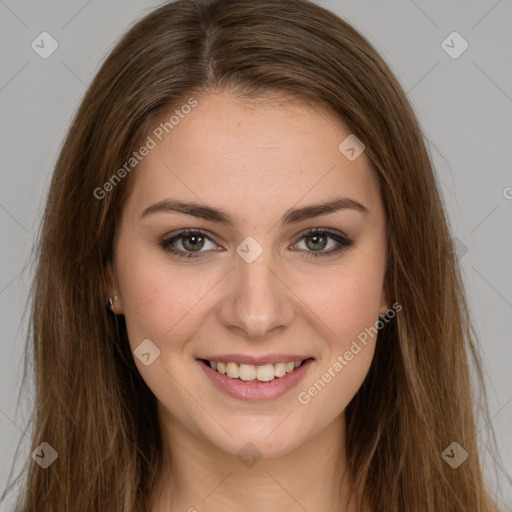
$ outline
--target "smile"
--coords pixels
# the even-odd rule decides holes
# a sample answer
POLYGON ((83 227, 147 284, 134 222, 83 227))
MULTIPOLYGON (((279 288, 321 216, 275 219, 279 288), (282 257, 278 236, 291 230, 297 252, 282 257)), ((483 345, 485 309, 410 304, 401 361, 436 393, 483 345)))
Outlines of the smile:
POLYGON ((301 360, 292 362, 280 362, 273 364, 255 365, 243 364, 239 364, 235 362, 227 362, 205 361, 211 368, 221 374, 226 375, 231 378, 246 381, 252 381, 269 382, 277 378, 282 377, 298 368, 303 362, 301 360))
POLYGON ((241 357, 236 358, 241 362, 227 361, 217 361, 210 359, 197 359, 197 363, 216 389, 229 396, 246 401, 258 401, 276 399, 297 387, 316 360, 312 357, 303 359, 294 357, 292 361, 282 361, 279 356, 272 358, 274 362, 264 361, 254 361, 265 364, 248 364, 250 358, 244 358, 245 362, 240 361, 241 357))

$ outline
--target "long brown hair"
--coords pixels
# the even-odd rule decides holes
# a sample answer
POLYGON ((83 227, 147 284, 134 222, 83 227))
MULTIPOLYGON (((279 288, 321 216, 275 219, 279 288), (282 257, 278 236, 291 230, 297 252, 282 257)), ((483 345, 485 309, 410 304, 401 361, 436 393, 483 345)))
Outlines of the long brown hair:
POLYGON ((348 467, 358 494, 364 493, 373 511, 493 511, 498 509, 487 493, 479 459, 473 405, 477 402, 471 383, 471 366, 476 370, 478 389, 483 389, 483 379, 461 277, 435 176, 417 120, 401 86, 375 49, 350 25, 326 9, 305 0, 180 0, 160 6, 133 26, 111 52, 88 89, 72 123, 55 167, 39 236, 27 351, 33 350, 35 397, 32 449, 47 441, 58 453, 58 459, 45 470, 29 458, 25 486, 20 496, 22 512, 61 510, 84 512, 92 510, 138 512, 149 509, 163 463, 154 396, 138 373, 130 351, 123 317, 115 317, 106 307, 105 264, 112 259, 113 235, 135 168, 109 186, 104 186, 130 157, 162 115, 213 90, 226 90, 243 98, 259 98, 271 92, 326 107, 344 121, 364 144, 380 185, 388 226, 387 290, 404 308, 379 334, 375 356, 365 382, 346 410, 348 467), (455 440, 470 456, 456 470, 444 461, 441 453, 455 440))

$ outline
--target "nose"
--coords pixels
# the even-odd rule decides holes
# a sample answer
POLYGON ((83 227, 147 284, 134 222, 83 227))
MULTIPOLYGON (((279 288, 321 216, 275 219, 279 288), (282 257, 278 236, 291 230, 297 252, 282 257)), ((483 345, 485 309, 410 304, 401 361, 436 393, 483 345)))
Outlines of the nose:
POLYGON ((284 275, 280 274, 278 267, 272 260, 271 251, 264 251, 255 261, 248 263, 242 258, 237 256, 234 264, 235 268, 227 275, 227 291, 218 311, 220 320, 225 327, 238 333, 251 340, 258 341, 265 340, 270 336, 279 332, 291 324, 295 313, 293 292, 285 283, 284 275))

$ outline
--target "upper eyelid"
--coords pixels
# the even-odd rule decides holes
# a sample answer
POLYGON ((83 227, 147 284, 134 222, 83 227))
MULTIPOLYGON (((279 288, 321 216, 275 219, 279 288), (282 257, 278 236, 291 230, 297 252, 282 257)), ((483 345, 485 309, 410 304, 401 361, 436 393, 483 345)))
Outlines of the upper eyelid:
MULTIPOLYGON (((196 234, 205 235, 209 240, 217 245, 220 245, 216 236, 205 229, 195 228, 187 228, 165 237, 162 240, 168 242, 172 240, 178 240, 188 234, 196 234)), ((294 244, 295 244, 308 234, 317 232, 324 233, 333 237, 337 236, 343 238, 348 241, 352 240, 343 232, 339 230, 335 230, 332 228, 315 227, 303 230, 296 235, 294 244)), ((340 243, 336 240, 337 243, 340 243)))
POLYGON ((182 230, 172 234, 164 236, 162 239, 163 241, 178 240, 182 237, 195 234, 204 235, 211 241, 219 245, 217 237, 209 232, 208 230, 192 228, 189 228, 182 230))

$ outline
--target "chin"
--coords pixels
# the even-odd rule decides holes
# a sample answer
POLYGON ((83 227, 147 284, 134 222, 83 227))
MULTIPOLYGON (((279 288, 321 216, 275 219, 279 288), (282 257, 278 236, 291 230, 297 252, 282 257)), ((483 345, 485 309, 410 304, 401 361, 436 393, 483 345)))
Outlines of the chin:
POLYGON ((288 420, 284 418, 268 420, 268 418, 260 421, 256 418, 245 418, 241 421, 229 422, 229 434, 219 427, 213 432, 204 433, 210 443, 220 450, 229 455, 242 459, 249 457, 272 459, 283 457, 289 454, 299 447, 306 439, 304 432, 304 427, 296 428, 291 421, 288 425, 284 425, 288 420))

